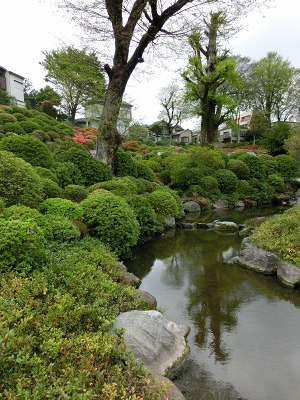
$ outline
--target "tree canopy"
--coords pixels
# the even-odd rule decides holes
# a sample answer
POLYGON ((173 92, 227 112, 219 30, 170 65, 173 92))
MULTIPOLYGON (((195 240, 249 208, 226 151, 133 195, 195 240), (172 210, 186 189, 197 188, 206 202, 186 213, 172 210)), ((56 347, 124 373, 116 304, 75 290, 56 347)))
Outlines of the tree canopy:
POLYGON ((71 123, 74 124, 76 114, 80 106, 84 105, 88 102, 103 102, 106 87, 104 75, 100 62, 94 52, 90 52, 86 49, 77 49, 70 46, 59 49, 48 52, 44 52, 45 58, 41 65, 46 69, 46 81, 52 83, 62 99, 62 107, 68 116, 71 123))

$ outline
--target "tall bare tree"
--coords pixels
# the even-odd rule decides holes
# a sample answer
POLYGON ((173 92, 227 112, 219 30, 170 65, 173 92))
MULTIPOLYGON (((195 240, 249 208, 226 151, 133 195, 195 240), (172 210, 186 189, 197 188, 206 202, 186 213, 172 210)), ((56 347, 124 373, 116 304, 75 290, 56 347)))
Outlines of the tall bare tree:
POLYGON ((104 103, 97 143, 97 156, 113 168, 113 160, 116 148, 121 141, 116 129, 118 116, 123 96, 128 80, 139 63, 143 62, 144 53, 150 44, 156 44, 162 37, 181 38, 193 24, 201 18, 207 7, 217 6, 232 8, 238 13, 245 15, 246 11, 258 5, 269 3, 271 0, 220 0, 90 0, 59 0, 60 7, 64 8, 71 12, 72 18, 75 22, 84 28, 87 33, 93 37, 93 44, 98 40, 104 41, 107 49, 113 41, 110 63, 105 64, 104 68, 108 76, 108 86, 104 103))

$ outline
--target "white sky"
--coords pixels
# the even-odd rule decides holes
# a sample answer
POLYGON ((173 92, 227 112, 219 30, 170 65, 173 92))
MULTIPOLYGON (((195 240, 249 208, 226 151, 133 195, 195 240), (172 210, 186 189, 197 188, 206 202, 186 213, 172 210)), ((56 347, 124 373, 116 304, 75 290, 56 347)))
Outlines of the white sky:
MULTIPOLYGON (((7 0, 2 4, 1 11, 0 34, 1 39, 0 52, 0 65, 5 68, 29 79, 37 90, 46 85, 44 70, 39 64, 44 58, 42 52, 53 50, 63 43, 79 44, 75 37, 73 28, 67 20, 57 13, 49 0, 44 2, 39 0, 7 0)), ((293 66, 300 68, 300 0, 274 0, 274 7, 265 10, 264 14, 254 13, 248 16, 243 23, 245 29, 234 39, 229 43, 234 54, 239 54, 257 60, 265 56, 268 51, 276 51, 283 57, 290 60, 293 66)), ((163 69, 157 70, 151 75, 130 79, 127 89, 127 99, 134 105, 133 118, 141 122, 150 124, 156 120, 160 109, 157 97, 160 88, 169 85, 175 78, 180 79, 179 75, 163 69)), ((173 62, 175 70, 179 67, 173 62)), ((143 67, 147 69, 146 61, 143 67)), ((194 128, 189 125, 184 128, 194 128)))

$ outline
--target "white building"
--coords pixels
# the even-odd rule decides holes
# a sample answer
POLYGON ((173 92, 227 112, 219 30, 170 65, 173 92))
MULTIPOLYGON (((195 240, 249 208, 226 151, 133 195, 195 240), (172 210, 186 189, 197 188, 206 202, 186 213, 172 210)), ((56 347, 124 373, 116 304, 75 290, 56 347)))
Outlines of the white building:
POLYGON ((16 102, 16 105, 21 107, 25 107, 23 82, 25 78, 11 71, 9 71, 4 68, 0 66, 0 90, 2 90, 6 91, 8 95, 14 98, 16 102))
POLYGON ((232 128, 228 125, 225 123, 220 125, 219 130, 219 141, 225 143, 237 142, 241 142, 245 140, 246 133, 250 126, 250 123, 252 115, 252 111, 249 111, 245 112, 240 112, 238 113, 235 121, 237 125, 238 131, 234 133, 232 128))

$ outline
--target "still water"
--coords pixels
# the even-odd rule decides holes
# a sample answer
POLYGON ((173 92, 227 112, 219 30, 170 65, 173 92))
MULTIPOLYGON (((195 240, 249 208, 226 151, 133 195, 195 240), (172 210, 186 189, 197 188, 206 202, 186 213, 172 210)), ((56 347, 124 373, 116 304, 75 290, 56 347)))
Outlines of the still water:
MULTIPOLYGON (((143 280, 140 289, 151 292, 158 300, 158 309, 162 311, 167 318, 179 324, 188 325, 191 329, 188 340, 191 351, 189 357, 172 378, 188 400, 238 400, 299 400, 300 394, 300 292, 281 287, 273 277, 266 277, 236 266, 227 265, 224 261, 238 254, 242 238, 237 234, 222 234, 211 231, 177 229, 167 233, 138 249, 133 260, 127 263, 128 269, 143 280)), ((257 216, 262 215, 262 210, 201 215, 201 221, 211 222, 215 219, 229 220, 241 223, 246 218, 252 217, 251 212, 257 216)))

